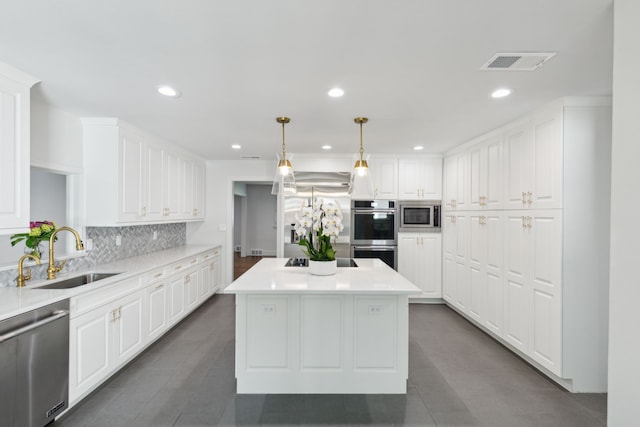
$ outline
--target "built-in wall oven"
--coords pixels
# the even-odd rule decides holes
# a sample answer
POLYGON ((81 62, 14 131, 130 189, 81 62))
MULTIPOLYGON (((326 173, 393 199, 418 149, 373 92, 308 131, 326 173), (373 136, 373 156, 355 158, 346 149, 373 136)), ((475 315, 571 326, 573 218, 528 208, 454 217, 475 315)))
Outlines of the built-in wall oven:
POLYGON ((351 209, 351 257, 356 258, 379 258, 393 268, 397 270, 397 245, 398 217, 397 202, 393 200, 352 200, 351 209))

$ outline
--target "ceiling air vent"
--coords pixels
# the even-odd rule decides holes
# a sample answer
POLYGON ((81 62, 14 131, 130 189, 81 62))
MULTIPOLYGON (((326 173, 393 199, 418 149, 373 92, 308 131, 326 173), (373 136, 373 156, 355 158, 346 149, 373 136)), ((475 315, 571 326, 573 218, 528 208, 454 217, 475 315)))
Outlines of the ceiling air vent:
POLYGON ((537 52, 535 53, 498 53, 492 57, 489 61, 482 66, 480 70, 518 71, 533 71, 539 68, 556 54, 555 52, 537 52))
POLYGON ((244 155, 239 158, 243 159, 260 159, 260 156, 258 155, 244 155))

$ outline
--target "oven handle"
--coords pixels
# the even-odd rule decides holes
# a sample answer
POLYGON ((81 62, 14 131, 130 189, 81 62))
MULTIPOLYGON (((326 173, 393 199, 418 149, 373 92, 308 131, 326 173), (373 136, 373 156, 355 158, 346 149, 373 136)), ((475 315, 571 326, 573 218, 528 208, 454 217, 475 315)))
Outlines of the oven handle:
POLYGON ((366 250, 379 251, 396 250, 398 246, 352 246, 353 250, 366 250))
POLYGON ((379 213, 394 214, 398 213, 396 209, 365 209, 361 210, 357 209, 352 209, 353 214, 364 214, 379 213))

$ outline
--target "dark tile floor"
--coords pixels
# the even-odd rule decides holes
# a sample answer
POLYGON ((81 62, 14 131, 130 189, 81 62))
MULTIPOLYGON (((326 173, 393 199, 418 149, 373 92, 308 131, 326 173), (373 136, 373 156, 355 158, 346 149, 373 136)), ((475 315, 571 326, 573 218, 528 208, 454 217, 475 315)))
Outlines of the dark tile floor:
POLYGON ((234 362, 234 296, 216 295, 107 383, 55 423, 55 427, 88 426, 119 426, 298 425, 376 425, 526 427, 586 427, 606 425, 606 395, 567 393, 521 360, 445 306, 411 304, 410 309, 409 391, 404 395, 235 395, 234 362))

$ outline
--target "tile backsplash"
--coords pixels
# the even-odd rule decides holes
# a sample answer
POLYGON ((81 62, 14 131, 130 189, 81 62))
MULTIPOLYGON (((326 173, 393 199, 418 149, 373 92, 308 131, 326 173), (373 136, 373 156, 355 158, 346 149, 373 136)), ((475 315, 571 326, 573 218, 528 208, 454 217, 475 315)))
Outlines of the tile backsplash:
MULTIPOLYGON (((90 268, 96 265, 103 264, 131 257, 145 254, 186 244, 186 223, 173 223, 171 224, 159 224, 116 227, 86 227, 83 238, 85 242, 89 239, 93 239, 93 249, 84 257, 69 259, 64 268, 64 272, 76 271, 90 268), (116 246, 116 239, 120 235, 121 244, 116 246), (157 238, 153 239, 155 233, 157 238)), ((16 269, 0 272, 0 287, 15 286, 15 279, 17 275, 17 267, 16 269)), ((32 266, 32 280, 45 279, 47 266, 44 262, 42 266, 32 266)))

